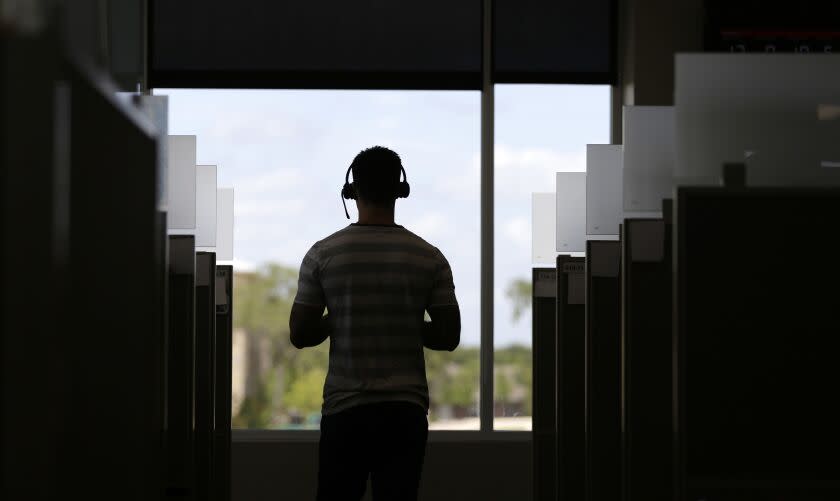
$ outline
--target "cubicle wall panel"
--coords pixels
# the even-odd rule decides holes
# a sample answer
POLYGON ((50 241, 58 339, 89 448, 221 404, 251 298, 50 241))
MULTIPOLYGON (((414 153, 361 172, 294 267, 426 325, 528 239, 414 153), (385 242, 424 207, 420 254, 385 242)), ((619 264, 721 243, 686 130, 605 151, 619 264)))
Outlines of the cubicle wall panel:
POLYGON ((557 438, 557 456, 558 498, 563 499, 582 499, 585 491, 585 309, 585 258, 560 255, 557 259, 556 345, 556 389, 558 433, 557 438))
POLYGON ((586 501, 617 501, 620 497, 620 477, 621 473, 620 450, 620 312, 620 243, 616 241, 587 241, 586 283, 586 389, 586 501))
POLYGON ((557 436, 556 381, 556 363, 555 359, 556 347, 555 331, 556 289, 556 269, 548 268, 534 268, 532 272, 533 294, 532 303, 533 409, 533 443, 534 499, 557 499, 557 471, 556 440, 557 436))
POLYGON ((660 219, 626 219, 622 227, 621 296, 622 320, 621 330, 622 482, 623 499, 629 501, 643 501, 670 500, 672 495, 672 381, 671 350, 672 344, 672 316, 671 225, 660 219))
POLYGON ((677 232, 677 316, 679 445, 682 495, 715 499, 838 499, 840 495, 840 427, 840 410, 835 401, 840 380, 835 356, 840 350, 840 295, 833 292, 840 281, 840 261, 836 258, 840 237, 836 228, 840 205, 840 189, 699 189, 679 189, 677 232))
POLYGON ((160 237, 157 210, 157 141, 151 128, 134 109, 119 105, 111 89, 90 71, 70 63, 68 69, 71 98, 69 240, 69 298, 66 335, 72 337, 66 354, 71 387, 64 428, 70 441, 67 469, 72 473, 66 496, 91 496, 90 471, 97 471, 96 491, 129 499, 144 499, 159 495, 157 470, 161 461, 160 427, 162 412, 160 407, 161 347, 163 336, 157 298, 160 293, 160 237))
POLYGON ((228 501, 231 497, 231 430, 232 408, 231 398, 232 386, 232 342, 233 320, 233 267, 229 265, 218 265, 216 269, 215 284, 216 335, 214 352, 215 356, 213 373, 214 377, 214 424, 213 465, 214 489, 211 494, 213 501, 228 501))
POLYGON ((66 213, 65 199, 55 197, 57 174, 69 175, 64 136, 69 135, 69 117, 62 111, 70 108, 65 86, 57 86, 58 62, 48 42, 30 37, 18 40, 6 33, 0 43, 0 110, 0 260, 0 393, 5 411, 0 416, 0 499, 48 499, 58 497, 63 471, 59 468, 56 447, 64 409, 63 395, 66 378, 64 344, 68 338, 60 327, 63 318, 65 269, 63 258, 66 247, 65 234, 56 234, 58 216, 66 213), (53 163, 57 157, 66 161, 59 164, 53 163))
POLYGON ((215 286, 216 266, 215 252, 198 252, 196 255, 195 328, 195 491, 196 499, 208 499, 212 490, 212 442, 215 402, 213 370, 215 355, 216 315, 215 286))
POLYGON ((196 267, 195 238, 190 235, 173 235, 169 237, 169 258, 168 279, 169 313, 167 383, 167 406, 166 437, 167 457, 166 494, 170 497, 191 497, 193 492, 193 452, 195 417, 194 369, 195 345, 195 271, 196 267))

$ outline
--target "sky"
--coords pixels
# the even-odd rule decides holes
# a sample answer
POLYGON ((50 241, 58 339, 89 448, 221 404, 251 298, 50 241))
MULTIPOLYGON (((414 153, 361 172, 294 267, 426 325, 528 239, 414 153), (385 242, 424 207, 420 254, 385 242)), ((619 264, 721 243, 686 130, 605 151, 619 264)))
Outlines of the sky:
MULTIPOLYGON (((297 269, 303 256, 313 243, 346 226, 357 218, 354 202, 348 204, 351 220, 346 219, 339 194, 347 167, 358 152, 372 145, 388 146, 401 156, 411 187, 411 197, 397 201, 396 221, 442 250, 451 265, 462 316, 462 345, 479 344, 480 254, 480 94, 476 91, 385 91, 156 89, 155 95, 169 95, 169 133, 197 135, 197 164, 218 165, 218 186, 234 188, 234 264, 242 270, 275 261, 297 269)), ((536 85, 497 85, 495 95, 495 310, 494 333, 496 346, 531 343, 530 314, 513 323, 512 306, 503 291, 514 278, 531 279, 531 192, 554 192, 556 171, 584 171, 586 144, 609 143, 609 86, 536 85)))

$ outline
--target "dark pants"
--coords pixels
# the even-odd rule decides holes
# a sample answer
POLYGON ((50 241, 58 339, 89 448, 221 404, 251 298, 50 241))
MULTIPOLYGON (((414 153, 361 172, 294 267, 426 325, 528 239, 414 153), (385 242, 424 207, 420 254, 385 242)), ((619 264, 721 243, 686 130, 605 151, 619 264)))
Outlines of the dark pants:
POLYGON ((368 476, 370 476, 374 501, 416 501, 428 434, 428 423, 425 410, 417 404, 408 402, 384 402, 357 406, 336 414, 323 416, 321 422, 321 435, 319 448, 318 501, 359 500, 365 492, 368 476))

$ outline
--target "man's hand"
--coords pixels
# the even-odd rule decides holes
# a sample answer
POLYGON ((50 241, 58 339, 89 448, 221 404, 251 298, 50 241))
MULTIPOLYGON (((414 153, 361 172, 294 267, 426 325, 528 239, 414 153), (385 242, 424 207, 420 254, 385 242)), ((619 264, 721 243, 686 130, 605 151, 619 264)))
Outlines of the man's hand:
POLYGON ((292 345, 299 349, 316 346, 322 343, 330 336, 331 330, 329 316, 323 316, 325 307, 318 307, 297 303, 293 303, 289 320, 290 336, 292 345))
POLYGON ((460 343, 460 311, 458 305, 448 305, 446 306, 434 306, 427 309, 431 322, 424 322, 423 329, 423 341, 424 347, 434 350, 445 351, 454 351, 460 343))

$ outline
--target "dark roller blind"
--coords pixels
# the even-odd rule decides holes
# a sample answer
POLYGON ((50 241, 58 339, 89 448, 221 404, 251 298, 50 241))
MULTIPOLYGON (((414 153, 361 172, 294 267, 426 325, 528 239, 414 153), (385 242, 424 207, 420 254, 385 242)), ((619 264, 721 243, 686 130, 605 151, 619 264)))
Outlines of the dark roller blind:
POLYGON ((252 0, 151 0, 151 84, 155 87, 266 87, 377 88, 479 88, 481 63, 481 0, 324 0, 302 1, 252 0))
POLYGON ((495 0, 494 17, 494 66, 496 82, 545 83, 615 83, 615 54, 616 0, 495 0))
MULTIPOLYGON (((316 0, 312 1, 252 0, 150 0, 150 83, 152 87, 383 88, 480 89, 482 22, 482 0, 316 0)), ((615 0, 494 0, 495 81, 502 82, 607 83, 614 82, 615 0)))

